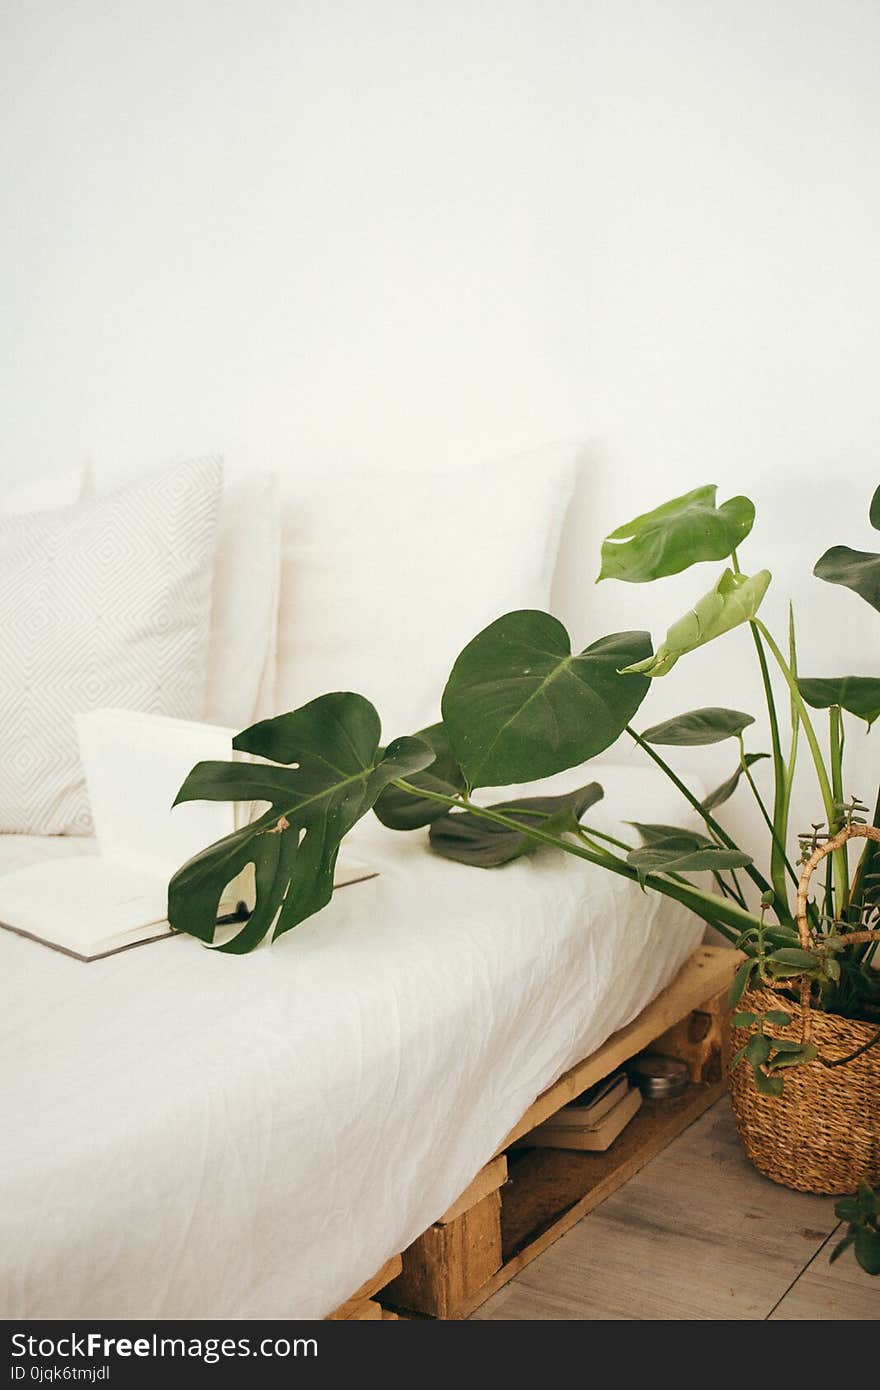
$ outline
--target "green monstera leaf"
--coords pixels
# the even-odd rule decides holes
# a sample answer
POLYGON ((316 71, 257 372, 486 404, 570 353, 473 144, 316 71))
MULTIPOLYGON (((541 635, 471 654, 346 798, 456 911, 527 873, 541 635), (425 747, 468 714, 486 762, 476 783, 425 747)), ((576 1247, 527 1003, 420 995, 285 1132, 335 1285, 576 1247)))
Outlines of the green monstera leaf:
POLYGON ((600 580, 613 578, 639 584, 678 573, 698 562, 727 559, 752 530, 755 514, 754 504, 747 497, 737 496, 716 507, 717 486, 707 485, 696 489, 630 521, 610 534, 603 543, 600 580))
POLYGON ((670 746, 700 746, 712 744, 741 734, 746 727, 754 723, 754 717, 743 712, 721 708, 710 707, 699 709, 668 719, 644 732, 641 736, 647 743, 670 746))
POLYGON ((798 678, 798 688, 804 700, 813 708, 824 709, 836 705, 866 721, 869 728, 880 715, 880 679, 869 677, 846 676, 834 678, 798 678))
MULTIPOLYGON (((839 544, 827 550, 814 567, 813 575, 827 582, 847 587, 860 596, 876 610, 880 611, 880 554, 858 551, 839 544)), ((873 528, 880 531, 880 486, 875 491, 869 508, 869 518, 873 528)))
POLYGON ((525 610, 510 613, 492 623, 467 645, 456 661, 443 694, 442 713, 452 751, 469 787, 500 786, 536 780, 587 761, 614 743, 637 710, 649 687, 642 675, 620 675, 620 667, 649 659, 650 643, 647 633, 627 632, 604 637, 580 653, 572 653, 569 635, 559 620, 541 611, 525 610))
POLYGON ((341 839, 371 807, 388 782, 423 770, 435 758, 430 746, 415 738, 398 738, 384 751, 379 747, 380 723, 374 707, 360 695, 344 692, 324 695, 295 711, 257 724, 237 736, 233 747, 285 766, 248 763, 204 762, 197 764, 184 783, 174 804, 193 800, 269 802, 270 809, 258 819, 197 854, 175 874, 169 886, 168 919, 173 928, 213 943, 220 899, 227 885, 250 864, 255 868, 256 903, 248 922, 235 937, 214 949, 240 954, 254 949, 274 926, 273 940, 325 906, 332 894, 334 869, 341 839))
MULTIPOLYGON (((485 868, 498 867, 543 847, 517 831, 482 819, 467 811, 454 811, 434 821, 429 832, 430 843, 435 851, 443 857, 467 864, 485 868)), ((575 830, 580 819, 603 795, 603 789, 597 782, 572 792, 555 796, 528 798, 500 803, 490 808, 526 825, 537 827, 549 834, 558 835, 575 830)))
POLYGON ((715 587, 700 599, 691 611, 670 627, 664 641, 654 656, 621 669, 623 674, 643 674, 653 678, 668 674, 681 657, 755 617, 771 580, 770 571, 763 570, 750 577, 726 569, 715 587))
MULTIPOLYGON (((436 755, 434 761, 428 768, 408 778, 408 782, 414 787, 448 797, 456 797, 465 790, 464 777, 450 747, 446 728, 441 722, 417 732, 415 737, 428 745, 436 755)), ((379 820, 390 829, 405 831, 421 828, 446 815, 449 808, 427 797, 420 797, 402 788, 390 785, 380 794, 373 809, 379 820)))

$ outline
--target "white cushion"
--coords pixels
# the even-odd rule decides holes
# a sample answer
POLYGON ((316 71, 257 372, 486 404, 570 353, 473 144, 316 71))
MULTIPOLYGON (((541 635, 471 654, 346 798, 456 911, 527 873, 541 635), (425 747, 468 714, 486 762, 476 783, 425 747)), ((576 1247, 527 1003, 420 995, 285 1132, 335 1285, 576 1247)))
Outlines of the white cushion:
POLYGON ((523 607, 547 608, 561 527, 574 484, 576 446, 556 446, 460 473, 395 476, 370 474, 298 478, 284 499, 282 593, 278 633, 277 710, 290 710, 325 692, 342 689, 358 691, 376 704, 387 739, 436 721, 443 687, 457 653, 480 629, 506 611, 523 607))
MULTIPOLYGON (((218 523, 210 629, 205 720, 239 730, 262 718, 277 713, 275 694, 275 665, 281 554, 278 482, 274 474, 261 471, 238 474, 224 464, 224 484, 218 523)), ((109 495, 124 481, 116 468, 107 469, 99 465, 96 469, 98 494, 109 495)))
POLYGON ((273 474, 259 472, 230 477, 227 471, 221 504, 214 574, 205 720, 240 730, 256 720, 277 713, 275 705, 275 667, 280 575, 280 506, 277 480, 273 474))
POLYGON ((4 732, 4 754, 0 762, 0 830, 46 834, 89 832, 90 819, 73 724, 75 713, 107 705, 197 720, 203 716, 213 557, 223 470, 219 460, 201 460, 173 468, 128 486, 107 497, 57 511, 0 520, 0 630, 3 634, 3 660, 0 666, 0 727, 4 732))
POLYGON ((0 517, 7 517, 69 506, 81 501, 87 494, 89 483, 89 467, 84 463, 79 465, 30 478, 0 493, 0 517))

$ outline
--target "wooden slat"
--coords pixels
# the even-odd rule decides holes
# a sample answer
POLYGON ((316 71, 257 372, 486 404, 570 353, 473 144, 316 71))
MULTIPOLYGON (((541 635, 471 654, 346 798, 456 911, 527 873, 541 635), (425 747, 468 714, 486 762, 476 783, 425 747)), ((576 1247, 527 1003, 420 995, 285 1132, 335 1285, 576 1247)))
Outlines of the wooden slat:
POLYGON ((500 1214, 501 1200, 498 1190, 494 1190, 448 1225, 431 1225, 403 1254, 403 1273, 388 1286, 384 1299, 393 1306, 445 1319, 455 1315, 453 1310, 484 1287, 502 1263, 502 1248, 500 1214))
POLYGON ((376 1300, 367 1300, 358 1305, 354 1311, 350 1314, 346 1320, 382 1320, 383 1316, 383 1311, 381 1306, 376 1300))
POLYGON ((450 1224, 490 1193, 499 1189, 507 1181, 507 1158, 502 1154, 497 1156, 481 1169, 459 1198, 435 1224, 444 1225, 450 1224))
POLYGON ((724 1093, 724 1081, 710 1085, 692 1086, 685 1095, 667 1102, 647 1102, 608 1152, 600 1154, 555 1150, 531 1150, 522 1161, 537 1157, 546 1166, 545 1181, 540 1187, 531 1174, 532 1186, 520 1211, 510 1208, 517 1185, 517 1170, 514 1166, 505 1201, 505 1248, 510 1250, 519 1238, 527 1240, 478 1291, 445 1314, 457 1320, 469 1315, 661 1151, 724 1093), (585 1171, 576 1178, 573 1160, 582 1161, 585 1171), (572 1204, 560 1212, 558 1206, 572 1198, 572 1204), (532 1239, 528 1239, 526 1228, 538 1230, 532 1239), (554 1172, 553 1161, 562 1159, 559 1170, 554 1172), (583 1195, 574 1198, 578 1185, 583 1195))
POLYGON ((676 1057, 688 1065, 691 1081, 710 1083, 719 1079, 723 1071, 724 1044, 728 1018, 727 1001, 728 989, 726 988, 688 1014, 671 1028, 651 1043, 651 1051, 676 1057))
POLYGON ((616 1033, 592 1055, 571 1069, 532 1104, 498 1148, 500 1153, 521 1137, 658 1038, 686 1015, 729 986, 741 957, 739 953, 727 947, 702 946, 698 948, 685 963, 672 983, 630 1024, 616 1033))
POLYGON ((328 1316, 328 1320, 349 1320, 358 1307, 369 1300, 401 1272, 403 1260, 399 1254, 386 1261, 379 1271, 338 1308, 328 1316))

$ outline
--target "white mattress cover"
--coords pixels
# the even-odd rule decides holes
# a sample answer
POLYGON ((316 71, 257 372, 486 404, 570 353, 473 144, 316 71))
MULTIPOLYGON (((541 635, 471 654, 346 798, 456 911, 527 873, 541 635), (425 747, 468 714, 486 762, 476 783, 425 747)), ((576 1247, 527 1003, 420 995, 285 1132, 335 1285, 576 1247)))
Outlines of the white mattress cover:
MULTIPOLYGON (((423 835, 392 835, 371 821, 359 837, 382 877, 338 892, 329 908, 271 948, 240 959, 213 954, 190 938, 175 938, 86 965, 0 930, 0 1318, 318 1318, 334 1308, 450 1206, 540 1091, 632 1018, 668 983, 703 934, 700 922, 674 904, 571 857, 549 854, 487 872, 449 863, 427 853, 423 835)), ((604 768, 606 804, 589 819, 608 828, 637 804, 640 819, 686 821, 673 789, 640 770, 604 768)), ((91 851, 89 843, 0 836, 0 872, 42 856, 91 851)))

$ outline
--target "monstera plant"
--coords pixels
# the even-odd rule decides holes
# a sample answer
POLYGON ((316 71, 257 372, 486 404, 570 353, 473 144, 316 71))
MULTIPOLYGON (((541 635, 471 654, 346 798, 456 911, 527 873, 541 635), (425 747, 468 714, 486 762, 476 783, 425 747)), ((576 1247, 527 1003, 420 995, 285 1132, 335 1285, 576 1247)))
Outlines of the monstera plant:
MULTIPOLYGON (((732 1006, 756 979, 785 990, 787 980, 806 980, 814 1005, 844 1016, 880 1022, 880 974, 869 967, 876 943, 865 939, 877 912, 878 845, 870 839, 851 878, 845 847, 835 849, 824 900, 810 905, 811 947, 806 949, 797 929, 795 895, 799 875, 790 855, 793 775, 799 746, 806 743, 823 812, 803 844, 804 852, 865 818, 862 802, 843 796, 844 715, 870 726, 880 713, 880 679, 872 675, 800 676, 792 613, 784 643, 777 642, 758 614, 772 576, 765 568, 743 573, 738 556, 754 525, 755 506, 744 496, 717 503, 715 486, 703 486, 635 518, 606 537, 598 578, 642 585, 710 561, 723 563, 718 579, 668 631, 655 651, 647 632, 617 632, 576 651, 564 626, 547 612, 508 612, 477 635, 459 655, 442 695, 442 722, 382 745, 378 713, 362 696, 333 692, 238 735, 234 747, 266 761, 198 764, 184 783, 177 800, 255 800, 268 806, 260 817, 183 865, 169 886, 169 921, 224 952, 248 952, 270 934, 275 940, 329 902, 339 844, 359 818, 372 810, 386 826, 403 832, 428 828, 431 848, 446 857, 487 869, 544 848, 565 852, 681 902, 745 953, 732 995, 732 1006), (478 789, 525 783, 585 764, 625 736, 672 781, 702 828, 642 823, 634 813, 630 843, 591 827, 584 818, 603 792, 594 780, 573 793, 481 804, 478 789), (691 652, 740 626, 749 628, 766 701, 768 749, 746 747, 756 727, 752 714, 725 708, 700 708, 639 730, 632 724, 654 680, 665 677, 691 652), (695 794, 659 750, 723 743, 732 744, 731 775, 706 798, 695 794), (767 835, 764 863, 737 845, 717 815, 742 784, 753 798, 767 835), (255 908, 237 935, 215 943, 215 925, 224 888, 249 864, 255 876, 255 908), (765 758, 772 765, 772 797, 767 804, 752 770, 765 758)), ((880 556, 836 545, 820 558, 813 573, 880 609, 880 556)), ((809 1061, 815 1050, 766 1035, 769 1017, 752 1019, 758 1040, 742 1050, 762 1093, 779 1095, 784 1069, 809 1061)), ((870 505, 870 522, 880 530, 880 487, 870 505)))

